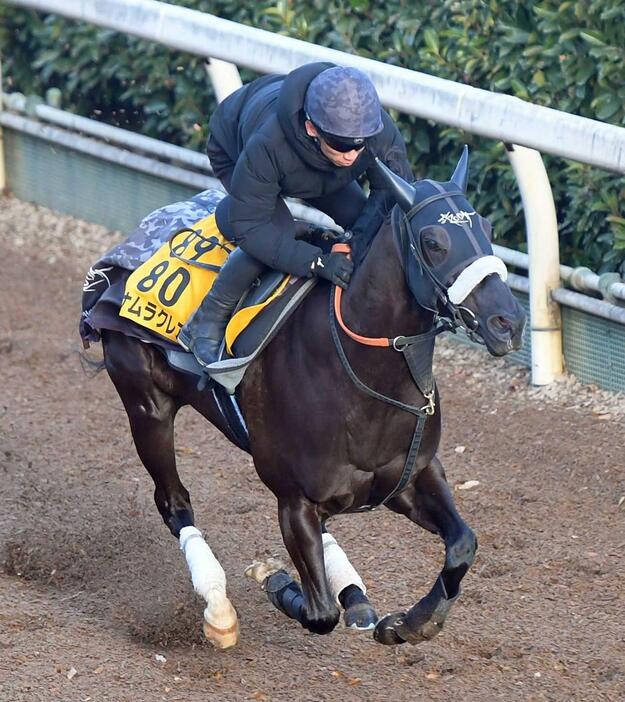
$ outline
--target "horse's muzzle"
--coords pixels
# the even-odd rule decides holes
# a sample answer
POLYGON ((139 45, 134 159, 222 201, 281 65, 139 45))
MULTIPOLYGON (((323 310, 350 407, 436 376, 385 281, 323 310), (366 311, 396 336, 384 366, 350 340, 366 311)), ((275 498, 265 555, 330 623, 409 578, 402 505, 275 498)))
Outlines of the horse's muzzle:
POLYGON ((490 352, 494 355, 502 355, 520 349, 523 341, 523 333, 526 321, 526 315, 520 305, 516 314, 494 314, 488 317, 485 325, 487 333, 482 335, 490 352))

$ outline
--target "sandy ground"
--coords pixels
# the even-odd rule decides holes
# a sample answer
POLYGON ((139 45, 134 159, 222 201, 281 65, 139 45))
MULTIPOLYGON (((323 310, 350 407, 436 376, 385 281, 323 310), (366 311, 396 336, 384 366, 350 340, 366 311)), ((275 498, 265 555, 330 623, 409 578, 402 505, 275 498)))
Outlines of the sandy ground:
MULTIPOLYGON (((625 501, 623 399, 566 381, 546 392, 527 387, 527 373, 464 347, 446 342, 437 357, 437 376, 443 397, 444 435, 440 453, 462 514, 478 535, 481 550, 464 583, 464 592, 440 636, 424 646, 388 648, 339 628, 326 638, 310 635, 272 608, 257 585, 243 577, 243 570, 256 556, 286 555, 277 527, 274 498, 257 479, 251 461, 190 410, 181 412, 177 424, 177 452, 181 476, 191 493, 198 522, 229 576, 229 593, 241 617, 241 641, 234 649, 219 653, 202 639, 202 602, 194 595, 184 559, 153 505, 151 481, 134 453, 123 408, 105 372, 90 378, 81 367, 77 329, 81 286, 86 268, 115 239, 115 234, 5 197, 0 206, 0 701, 305 700, 625 700, 625 567, 625 501), (469 479, 480 483, 470 490, 457 489, 469 479)), ((369 595, 380 613, 410 606, 430 588, 443 557, 442 543, 398 516, 384 511, 335 519, 330 527, 369 586, 369 595)))

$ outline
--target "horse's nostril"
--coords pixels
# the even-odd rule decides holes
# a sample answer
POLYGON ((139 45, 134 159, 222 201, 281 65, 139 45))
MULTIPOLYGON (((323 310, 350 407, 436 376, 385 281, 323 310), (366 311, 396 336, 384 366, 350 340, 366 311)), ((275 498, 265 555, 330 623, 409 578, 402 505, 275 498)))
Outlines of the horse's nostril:
POLYGON ((496 319, 499 326, 503 329, 507 330, 511 330, 512 329, 512 325, 510 321, 504 317, 499 315, 496 319))
POLYGON ((510 320, 503 316, 498 315, 490 318, 489 323, 493 332, 497 333, 507 334, 505 333, 512 334, 513 326, 510 320))

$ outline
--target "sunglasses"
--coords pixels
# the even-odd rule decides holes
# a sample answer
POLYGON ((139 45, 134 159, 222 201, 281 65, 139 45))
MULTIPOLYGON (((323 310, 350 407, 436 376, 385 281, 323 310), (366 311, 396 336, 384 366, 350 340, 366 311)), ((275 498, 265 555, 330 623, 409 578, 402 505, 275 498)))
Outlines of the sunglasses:
POLYGON ((365 146, 365 138, 354 138, 342 137, 326 133, 317 128, 320 138, 332 149, 338 152, 344 153, 352 151, 361 151, 365 146))

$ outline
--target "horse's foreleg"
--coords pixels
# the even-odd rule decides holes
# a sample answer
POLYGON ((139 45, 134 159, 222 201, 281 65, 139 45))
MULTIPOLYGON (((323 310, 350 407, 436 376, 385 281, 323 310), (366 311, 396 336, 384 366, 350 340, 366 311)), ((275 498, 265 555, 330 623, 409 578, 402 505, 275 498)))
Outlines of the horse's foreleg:
POLYGON ((446 553, 445 564, 430 592, 406 613, 389 614, 378 622, 374 634, 377 641, 387 644, 394 644, 406 642, 417 643, 432 638, 440 632, 452 605, 460 593, 460 582, 473 562, 477 545, 475 535, 458 513, 441 464, 436 458, 421 472, 412 489, 389 501, 388 506, 428 530, 439 535, 444 540, 446 553))
POLYGON ((279 522, 285 545, 301 579, 303 589, 282 570, 267 578, 266 588, 272 602, 289 616, 300 622, 302 626, 315 633, 326 634, 334 629, 339 619, 339 611, 336 605, 326 577, 321 527, 314 505, 303 500, 279 500, 279 522))
MULTIPOLYGON (((344 551, 324 526, 322 536, 325 571, 330 592, 336 604, 343 607, 345 627, 353 631, 368 631, 374 628, 378 618, 366 595, 366 588, 361 578, 348 559, 344 551)), ((301 622, 303 617, 302 611, 304 600, 300 585, 284 570, 284 563, 274 558, 269 558, 251 564, 245 571, 246 575, 263 585, 271 602, 288 616, 301 622)))
POLYGON ((344 619, 346 627, 355 631, 365 631, 373 629, 378 618, 366 595, 366 588, 360 576, 332 535, 324 530, 322 535, 325 569, 329 587, 335 602, 344 608, 344 619))

